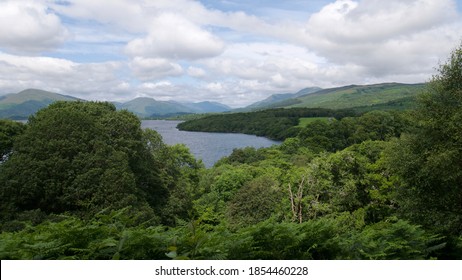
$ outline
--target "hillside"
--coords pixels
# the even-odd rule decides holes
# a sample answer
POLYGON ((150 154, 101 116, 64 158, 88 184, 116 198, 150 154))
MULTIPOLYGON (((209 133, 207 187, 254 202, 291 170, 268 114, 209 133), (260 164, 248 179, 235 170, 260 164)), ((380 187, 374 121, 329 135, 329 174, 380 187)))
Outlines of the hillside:
POLYGON ((212 132, 241 133, 267 137, 274 140, 283 140, 289 137, 294 137, 298 134, 299 130, 298 126, 300 118, 330 118, 341 119, 347 116, 356 116, 355 112, 351 110, 335 110, 320 108, 292 108, 288 109, 280 108, 278 109, 270 109, 251 112, 245 112, 226 114, 207 115, 199 119, 192 119, 178 124, 177 128, 181 130, 191 131, 212 132))
POLYGON ((140 97, 124 103, 118 106, 118 109, 125 109, 129 111, 134 113, 140 117, 150 117, 153 115, 164 115, 175 112, 193 112, 189 108, 178 103, 175 103, 163 101, 158 101, 154 99, 146 97, 140 97))
POLYGON ((258 109, 267 109, 280 107, 284 107, 285 105, 281 106, 280 104, 285 104, 281 102, 283 102, 289 100, 294 99, 298 97, 317 92, 323 89, 316 87, 310 87, 301 90, 295 93, 290 93, 274 94, 265 99, 261 101, 256 102, 244 108, 247 109, 253 110, 258 109))
POLYGON ((187 103, 182 103, 171 101, 158 101, 152 98, 141 97, 132 100, 125 103, 120 104, 116 104, 118 109, 126 109, 130 111, 143 118, 156 117, 170 116, 175 114, 186 113, 201 113, 222 112, 229 111, 230 107, 219 103, 211 102, 187 103))
POLYGON ((326 89, 302 96, 291 100, 293 104, 287 105, 282 107, 290 108, 294 107, 319 108, 342 109, 349 108, 375 106, 382 104, 392 103, 392 102, 397 100, 413 98, 422 91, 424 84, 382 83, 384 84, 364 85, 351 85, 342 87, 326 89))
POLYGON ((228 106, 217 102, 203 101, 205 102, 191 103, 184 103, 183 105, 187 106, 192 109, 193 109, 195 113, 212 113, 225 112, 230 110, 232 109, 228 106))
POLYGON ((0 97, 0 118, 19 119, 26 119, 30 115, 56 101, 75 101, 80 99, 73 97, 50 92, 36 89, 27 89, 15 94, 8 94, 0 97))

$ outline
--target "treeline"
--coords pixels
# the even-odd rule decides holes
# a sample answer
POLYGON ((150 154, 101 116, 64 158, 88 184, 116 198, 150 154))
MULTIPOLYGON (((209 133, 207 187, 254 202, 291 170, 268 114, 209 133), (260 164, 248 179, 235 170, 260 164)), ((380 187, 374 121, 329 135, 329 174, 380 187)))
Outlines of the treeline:
POLYGON ((280 108, 278 109, 272 109, 254 112, 243 113, 223 114, 207 116, 203 118, 187 121, 179 124, 178 127, 181 130, 211 132, 217 132, 238 133, 251 134, 259 136, 264 136, 276 140, 283 140, 289 137, 293 137, 297 135, 299 131, 297 127, 300 118, 305 117, 329 117, 337 119, 341 119, 347 116, 354 116, 357 114, 350 110, 335 110, 319 108, 296 108, 286 109, 280 108))
POLYGON ((108 103, 59 102, 39 112, 24 125, 6 121, 0 122, 0 140, 2 155, 0 166, 0 259, 375 259, 462 259, 462 125, 461 103, 462 97, 462 45, 440 69, 419 98, 416 110, 407 113, 371 112, 355 117, 344 117, 310 123, 278 146, 260 149, 249 148, 237 149, 208 169, 194 159, 184 145, 167 146, 155 131, 141 129, 139 120, 127 111, 118 111, 108 103))

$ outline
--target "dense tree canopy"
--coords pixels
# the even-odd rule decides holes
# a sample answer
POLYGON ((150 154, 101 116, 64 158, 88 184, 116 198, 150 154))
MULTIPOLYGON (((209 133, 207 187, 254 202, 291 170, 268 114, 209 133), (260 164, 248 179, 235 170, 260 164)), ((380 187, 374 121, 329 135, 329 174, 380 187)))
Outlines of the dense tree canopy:
POLYGON ((403 212, 414 221, 443 232, 454 234, 459 237, 462 233, 462 116, 462 45, 452 53, 448 62, 440 66, 438 74, 434 76, 428 86, 426 91, 420 98, 419 107, 415 113, 414 118, 417 127, 411 134, 407 134, 391 148, 390 165, 395 173, 400 175, 404 183, 401 189, 403 196, 403 212))
POLYGON ((148 144, 143 137, 143 132, 140 127, 140 121, 132 114, 126 111, 117 112, 114 106, 108 103, 78 102, 58 102, 39 112, 31 118, 24 133, 18 137, 11 156, 1 167, 0 184, 2 211, 5 215, 20 211, 39 209, 46 213, 61 213, 69 211, 88 215, 106 208, 118 209, 129 205, 149 212, 166 203, 167 197, 167 190, 160 176, 160 167, 148 149, 148 144))
POLYGON ((259 136, 264 136, 272 139, 283 140, 289 137, 296 136, 299 130, 297 126, 301 117, 330 117, 340 119, 346 116, 353 116, 357 114, 350 110, 335 110, 320 108, 291 108, 289 109, 271 109, 253 112, 215 115, 206 116, 206 117, 187 121, 179 124, 178 128, 182 130, 195 131, 220 132, 225 132, 251 134, 259 136))

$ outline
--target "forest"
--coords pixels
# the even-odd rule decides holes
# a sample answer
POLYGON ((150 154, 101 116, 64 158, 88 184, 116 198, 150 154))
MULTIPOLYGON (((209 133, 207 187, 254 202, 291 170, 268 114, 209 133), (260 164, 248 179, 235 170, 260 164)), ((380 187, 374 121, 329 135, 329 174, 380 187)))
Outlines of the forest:
POLYGON ((262 149, 240 148, 207 169, 182 145, 167 146, 155 130, 141 130, 139 118, 127 111, 117 111, 113 104, 101 102, 57 102, 31 116, 27 124, 0 120, 0 259, 314 259, 318 260, 355 259, 462 259, 462 45, 452 52, 447 62, 442 64, 419 96, 415 109, 397 112, 377 110, 362 114, 336 116, 330 111, 327 120, 315 120, 295 129, 299 118, 307 115, 284 116, 288 123, 258 122, 258 130, 267 131, 274 129, 275 138, 285 139, 281 145, 262 149))
POLYGON ((354 116, 358 115, 352 110, 336 110, 321 108, 293 108, 289 109, 279 108, 277 109, 270 109, 253 112, 222 114, 217 114, 207 115, 201 118, 188 120, 179 124, 178 127, 181 130, 209 132, 241 133, 267 137, 276 140, 284 140, 290 137, 296 137, 299 132, 298 124, 300 118, 309 118, 328 117, 337 119, 341 119, 346 116, 354 116))

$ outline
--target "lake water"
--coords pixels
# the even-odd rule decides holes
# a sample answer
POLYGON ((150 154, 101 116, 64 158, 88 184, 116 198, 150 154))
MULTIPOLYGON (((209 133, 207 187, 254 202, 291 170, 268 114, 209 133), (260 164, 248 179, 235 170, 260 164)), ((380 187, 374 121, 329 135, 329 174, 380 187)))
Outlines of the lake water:
POLYGON ((176 144, 185 144, 190 150, 193 155, 198 159, 202 159, 206 167, 211 167, 221 158, 225 156, 229 156, 235 148, 253 147, 258 148, 265 147, 269 147, 273 145, 280 144, 280 142, 271 140, 264 137, 259 137, 251 135, 228 133, 215 133, 197 132, 181 131, 176 128, 177 124, 181 121, 149 120, 142 120, 142 128, 149 128, 155 130, 162 135, 164 143, 171 145, 176 144))

